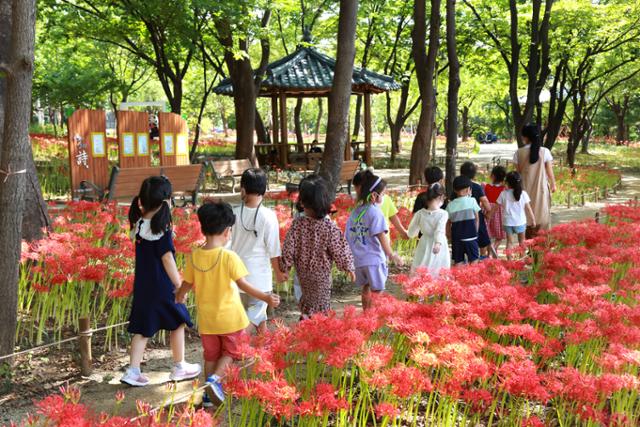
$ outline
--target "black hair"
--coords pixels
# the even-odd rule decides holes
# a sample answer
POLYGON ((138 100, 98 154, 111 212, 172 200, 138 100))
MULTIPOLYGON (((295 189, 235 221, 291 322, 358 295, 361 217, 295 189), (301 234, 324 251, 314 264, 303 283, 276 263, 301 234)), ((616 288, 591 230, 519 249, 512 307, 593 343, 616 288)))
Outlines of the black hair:
POLYGON ((375 192, 379 194, 385 190, 386 186, 386 181, 375 175, 370 171, 365 171, 365 175, 364 175, 360 190, 359 200, 365 202, 369 202, 371 194, 375 192))
POLYGON ((506 181, 509 187, 513 190, 513 194, 516 201, 519 201, 522 193, 523 192, 522 183, 521 177, 519 173, 514 170, 506 175, 506 181))
POLYGON ((491 174, 494 178, 496 182, 504 182, 507 173, 505 167, 501 166, 497 165, 499 166, 494 166, 491 172, 491 174))
POLYGON ((227 228, 232 227, 235 223, 235 216, 231 207, 229 204, 221 201, 207 201, 198 209, 197 213, 201 228, 202 233, 205 235, 218 235, 223 233, 227 228))
POLYGON ((471 182, 470 178, 467 177, 463 175, 460 175, 455 178, 453 182, 453 188, 455 192, 461 191, 467 188, 470 188, 472 183, 471 182))
POLYGON ((262 196, 265 194, 267 186, 267 176, 263 169, 257 168, 251 168, 244 171, 241 177, 240 186, 245 190, 246 194, 253 194, 262 196))
POLYGON ((138 195, 133 199, 129 209, 128 216, 130 224, 130 228, 133 229, 135 225, 142 216, 143 212, 149 212, 160 208, 154 215, 151 220, 150 226, 152 233, 157 234, 164 233, 170 229, 172 222, 170 206, 165 201, 170 199, 172 194, 172 186, 168 178, 161 176, 152 176, 145 179, 142 184, 138 195))
POLYGON ((531 146, 530 148, 529 159, 530 164, 535 164, 539 159, 539 153, 541 146, 541 137, 540 130, 538 126, 534 124, 528 124, 523 127, 522 132, 522 136, 527 138, 530 142, 531 146))
POLYGON ((466 161, 461 165, 460 172, 461 175, 465 176, 471 180, 473 180, 475 177, 477 173, 477 169, 476 165, 472 162, 470 161, 466 161))
POLYGON ((329 213, 332 202, 327 181, 317 174, 311 174, 301 180, 299 187, 298 205, 312 211, 316 219, 322 219, 329 213))
POLYGON ((427 191, 426 192, 426 201, 427 203, 444 195, 445 194, 445 190, 443 186, 436 182, 436 183, 431 184, 427 191))
POLYGON ((440 181, 444 178, 444 173, 439 167, 435 166, 430 166, 425 168, 424 173, 425 180, 427 184, 432 185, 430 184, 436 183, 440 181))
POLYGON ((352 179, 352 185, 355 186, 361 186, 365 176, 365 173, 372 173, 368 170, 359 170, 354 176, 352 179))

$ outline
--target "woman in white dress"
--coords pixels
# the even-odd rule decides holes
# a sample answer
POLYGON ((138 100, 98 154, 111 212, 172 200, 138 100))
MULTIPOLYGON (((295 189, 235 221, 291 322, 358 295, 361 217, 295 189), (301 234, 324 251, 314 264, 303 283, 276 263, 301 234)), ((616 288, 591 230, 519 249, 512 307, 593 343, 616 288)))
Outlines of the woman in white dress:
POLYGON ((444 204, 444 187, 438 183, 434 183, 427 191, 426 198, 426 206, 415 213, 412 219, 407 232, 409 237, 412 238, 418 236, 420 232, 422 235, 417 246, 412 265, 412 272, 414 272, 419 268, 426 268, 430 275, 434 278, 438 278, 441 268, 450 268, 451 259, 446 234, 446 227, 448 219, 448 213, 440 207, 444 204))

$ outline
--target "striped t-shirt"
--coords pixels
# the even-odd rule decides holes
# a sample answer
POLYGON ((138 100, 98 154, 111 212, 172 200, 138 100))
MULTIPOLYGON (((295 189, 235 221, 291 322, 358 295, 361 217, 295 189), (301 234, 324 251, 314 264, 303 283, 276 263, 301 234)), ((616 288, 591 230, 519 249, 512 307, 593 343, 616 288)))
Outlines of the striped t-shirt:
POLYGON ((448 204, 446 209, 449 214, 449 219, 451 223, 451 234, 452 240, 464 241, 468 241, 477 239, 478 233, 476 222, 476 214, 480 211, 480 207, 473 197, 457 197, 448 204))

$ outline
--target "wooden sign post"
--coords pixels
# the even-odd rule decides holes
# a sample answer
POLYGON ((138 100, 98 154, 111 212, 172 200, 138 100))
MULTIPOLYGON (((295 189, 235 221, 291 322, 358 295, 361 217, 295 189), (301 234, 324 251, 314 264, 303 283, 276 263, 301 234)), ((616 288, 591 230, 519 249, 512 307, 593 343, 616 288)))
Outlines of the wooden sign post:
POLYGON ((126 111, 117 111, 117 130, 119 150, 119 164, 120 168, 142 168, 151 166, 149 127, 149 114, 144 112, 126 111))
POLYGON ((106 187, 109 177, 109 170, 108 149, 106 137, 106 116, 104 110, 83 110, 75 110, 68 120, 68 139, 70 170, 70 179, 72 194, 72 198, 77 198, 81 181, 88 181, 102 188, 106 187))
POLYGON ((159 112, 158 116, 158 120, 160 139, 160 166, 190 165, 189 153, 190 147, 188 137, 188 129, 186 121, 181 117, 174 113, 159 112))

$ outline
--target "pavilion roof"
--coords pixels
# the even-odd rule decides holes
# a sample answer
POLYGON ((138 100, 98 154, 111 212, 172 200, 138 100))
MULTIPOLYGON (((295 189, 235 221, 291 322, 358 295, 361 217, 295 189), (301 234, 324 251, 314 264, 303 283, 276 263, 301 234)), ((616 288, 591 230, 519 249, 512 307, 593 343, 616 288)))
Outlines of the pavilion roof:
MULTIPOLYGON (((310 47, 304 47, 300 46, 292 53, 268 65, 261 86, 259 96, 273 96, 283 93, 288 97, 314 97, 327 96, 331 90, 336 60, 327 56, 310 47)), ((352 93, 379 93, 398 89, 402 87, 391 77, 362 68, 354 67, 352 79, 352 93)), ((215 93, 229 96, 233 94, 232 81, 228 78, 220 83, 214 90, 215 93)))

